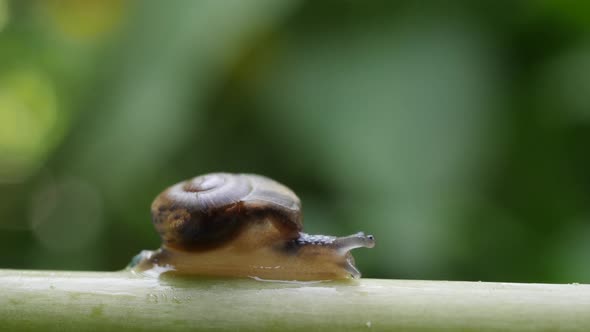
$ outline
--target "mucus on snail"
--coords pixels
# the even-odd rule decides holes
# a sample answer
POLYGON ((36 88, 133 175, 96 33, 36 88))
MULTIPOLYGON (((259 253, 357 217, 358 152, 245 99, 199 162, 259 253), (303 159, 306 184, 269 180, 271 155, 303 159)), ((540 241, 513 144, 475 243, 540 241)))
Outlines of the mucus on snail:
POLYGON ((156 197, 151 207, 152 221, 162 240, 161 248, 153 252, 143 251, 133 269, 140 272, 155 269, 171 270, 179 274, 222 277, 252 277, 277 280, 328 280, 352 278, 359 278, 361 274, 356 267, 350 250, 361 247, 373 248, 375 242, 374 237, 360 232, 349 236, 339 237, 320 235, 311 235, 304 233, 300 199, 289 188, 269 178, 251 174, 210 173, 173 185, 156 197))

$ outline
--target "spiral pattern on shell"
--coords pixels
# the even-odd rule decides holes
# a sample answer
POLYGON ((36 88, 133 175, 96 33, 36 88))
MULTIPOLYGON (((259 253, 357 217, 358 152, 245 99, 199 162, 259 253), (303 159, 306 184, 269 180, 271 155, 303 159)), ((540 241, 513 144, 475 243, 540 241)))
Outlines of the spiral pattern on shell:
POLYGON ((178 183, 168 188, 157 197, 152 204, 151 210, 153 223, 162 239, 163 246, 188 251, 205 250, 223 245, 232 239, 245 227, 254 222, 272 222, 286 239, 296 239, 302 228, 301 204, 299 198, 287 187, 271 179, 259 175, 247 174, 211 173, 178 183))

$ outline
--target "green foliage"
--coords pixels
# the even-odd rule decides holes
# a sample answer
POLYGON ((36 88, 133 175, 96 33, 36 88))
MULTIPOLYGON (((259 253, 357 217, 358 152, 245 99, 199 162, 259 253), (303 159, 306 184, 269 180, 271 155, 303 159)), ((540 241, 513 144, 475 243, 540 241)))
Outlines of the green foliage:
POLYGON ((563 282, 590 282, 590 204, 590 158, 586 150, 590 139, 590 49, 588 44, 590 11, 586 7, 567 2, 524 3, 455 1, 442 7, 435 2, 414 2, 304 1, 95 1, 51 2, 0 1, 0 267, 111 270, 123 267, 138 250, 158 247, 158 238, 150 225, 149 206, 155 195, 170 184, 209 171, 255 172, 271 176, 293 188, 302 198, 308 232, 340 235, 362 230, 376 235, 377 247, 354 254, 365 277, 563 282))

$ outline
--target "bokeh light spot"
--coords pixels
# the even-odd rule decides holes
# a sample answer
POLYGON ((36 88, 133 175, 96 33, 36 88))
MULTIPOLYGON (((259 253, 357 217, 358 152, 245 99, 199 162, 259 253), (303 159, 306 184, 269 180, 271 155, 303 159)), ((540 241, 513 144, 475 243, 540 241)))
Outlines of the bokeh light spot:
POLYGON ((82 249, 93 244, 100 234, 102 223, 102 199, 95 187, 81 179, 71 178, 66 178, 53 181, 48 181, 34 194, 30 208, 31 224, 34 234, 42 246, 49 250, 57 252, 69 252, 82 249))
POLYGON ((68 37, 79 40, 94 40, 106 36, 109 32, 113 31, 121 20, 126 1, 116 0, 89 0, 85 1, 69 0, 56 0, 54 1, 45 1, 40 3, 61 32, 68 37))
POLYGON ((27 69, 12 72, 0 80, 0 182, 15 182, 23 179, 41 164, 44 155, 50 147, 52 132, 56 127, 57 119, 57 100, 53 86, 39 71, 27 69))

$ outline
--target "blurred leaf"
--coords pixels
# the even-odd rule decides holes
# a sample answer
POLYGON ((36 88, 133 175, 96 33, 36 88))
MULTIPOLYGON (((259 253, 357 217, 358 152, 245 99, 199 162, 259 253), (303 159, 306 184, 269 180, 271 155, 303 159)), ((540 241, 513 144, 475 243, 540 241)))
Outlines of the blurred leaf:
POLYGON ((0 33, 2 30, 6 25, 9 21, 10 16, 8 4, 7 0, 0 0, 0 33))

